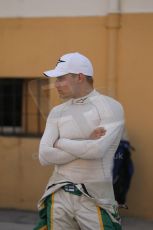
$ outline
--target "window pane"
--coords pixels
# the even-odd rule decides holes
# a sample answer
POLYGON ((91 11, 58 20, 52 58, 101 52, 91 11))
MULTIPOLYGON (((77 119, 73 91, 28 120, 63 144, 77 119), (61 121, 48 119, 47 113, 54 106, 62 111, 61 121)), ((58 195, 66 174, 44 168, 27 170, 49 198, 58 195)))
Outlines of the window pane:
POLYGON ((22 118, 21 120, 22 104, 22 86, 23 80, 21 79, 0 79, 0 126, 11 127, 9 126, 17 127, 15 126, 19 126, 23 125, 21 124, 22 118))
POLYGON ((45 126, 45 122, 46 110, 48 110, 48 96, 44 92, 44 88, 48 87, 48 80, 45 81, 45 87, 41 80, 34 79, 16 78, 18 79, 12 78, 0 78, 0 135, 6 135, 13 136, 11 135, 24 136, 31 136, 35 137, 41 136, 45 126))

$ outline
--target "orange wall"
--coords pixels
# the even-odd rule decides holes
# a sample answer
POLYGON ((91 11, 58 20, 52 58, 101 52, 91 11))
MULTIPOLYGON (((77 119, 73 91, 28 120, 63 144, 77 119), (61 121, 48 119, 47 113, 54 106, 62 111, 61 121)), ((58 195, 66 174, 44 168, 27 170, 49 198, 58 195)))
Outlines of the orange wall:
MULTIPOLYGON (((113 28, 116 32, 111 33, 111 39, 116 39, 116 46, 112 52, 109 50, 108 44, 109 29, 106 25, 107 17, 69 18, 24 19, 0 19, 0 48, 1 52, 0 59, 0 76, 34 77, 40 76, 43 71, 55 65, 57 59, 64 53, 74 51, 78 51, 88 56, 93 62, 95 69, 95 86, 101 91, 107 93, 109 65, 109 54, 116 58, 114 69, 116 78, 112 78, 113 84, 116 89, 116 96, 122 103, 125 109, 127 126, 131 142, 136 149, 133 153, 133 157, 135 168, 135 172, 128 198, 129 211, 123 212, 127 215, 133 215, 153 219, 152 203, 153 185, 152 179, 153 175, 153 169, 152 165, 153 158, 152 154, 153 144, 152 138, 153 134, 153 108, 151 98, 153 98, 153 67, 152 63, 153 57, 153 14, 125 14, 120 17, 120 28, 113 28), (112 53, 117 49, 115 54, 112 53)), ((50 170, 40 167, 38 162, 32 160, 31 154, 38 146, 40 140, 32 139, 0 138, 0 142, 5 142, 5 145, 0 145, 0 158, 4 160, 0 164, 1 175, 5 174, 1 180, 2 182, 0 192, 0 204, 4 207, 19 207, 25 209, 34 209, 37 201, 50 174, 50 170), (16 145, 16 148, 7 147, 8 143, 13 146, 16 145), (22 182, 22 189, 19 187, 22 182), (38 174, 39 180, 36 180, 38 174), (29 188, 26 193, 27 186, 29 188)), ((58 103, 57 94, 53 88, 51 95, 52 106, 58 103)))
POLYGON ((125 110, 129 134, 132 144, 136 150, 133 154, 133 158, 135 166, 135 173, 128 198, 129 208, 130 215, 143 216, 147 218, 153 219, 153 206, 152 208, 153 200, 153 169, 152 165, 153 159, 153 120, 152 122, 153 114, 153 58, 153 14, 142 15, 124 15, 122 19, 122 29, 120 30, 119 51, 118 78, 118 96, 124 106, 125 110))
POLYGON ((105 20, 103 17, 92 18, 63 18, 41 19, 0 19, 0 29, 1 37, 0 35, 1 53, 4 53, 0 57, 0 76, 22 76, 31 77, 40 76, 43 71, 55 65, 59 57, 66 52, 70 52, 79 51, 91 58, 94 63, 96 76, 103 81, 101 76, 105 76, 105 70, 101 64, 105 63, 106 43, 106 37, 104 24, 105 20))
POLYGON ((12 137, 8 138, 4 137, 0 137, 0 173, 1 177, 0 190, 0 207, 7 208, 16 208, 21 209, 36 210, 37 204, 38 199, 39 199, 43 192, 49 177, 51 174, 53 167, 51 166, 45 168, 40 166, 38 159, 38 152, 39 140, 34 138, 33 139, 23 138, 18 138, 12 137))

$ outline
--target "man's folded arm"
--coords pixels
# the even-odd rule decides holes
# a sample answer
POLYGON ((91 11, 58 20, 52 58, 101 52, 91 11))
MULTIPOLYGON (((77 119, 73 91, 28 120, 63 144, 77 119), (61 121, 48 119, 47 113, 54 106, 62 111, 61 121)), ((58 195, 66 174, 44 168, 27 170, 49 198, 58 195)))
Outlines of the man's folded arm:
POLYGON ((69 152, 75 156, 75 157, 83 159, 96 159, 101 158, 108 152, 110 148, 116 148, 115 143, 119 144, 118 143, 121 138, 124 126, 124 122, 123 120, 110 123, 102 126, 106 129, 106 134, 100 138, 95 140, 77 140, 63 139, 59 139, 58 144, 57 146, 62 150, 69 152))
POLYGON ((57 119, 55 115, 54 111, 52 111, 49 116, 47 120, 46 127, 44 133, 40 142, 39 151, 39 160, 42 165, 59 164, 65 164, 70 162, 76 159, 77 158, 73 155, 65 151, 54 147, 54 144, 59 137, 59 133, 57 125, 57 119))

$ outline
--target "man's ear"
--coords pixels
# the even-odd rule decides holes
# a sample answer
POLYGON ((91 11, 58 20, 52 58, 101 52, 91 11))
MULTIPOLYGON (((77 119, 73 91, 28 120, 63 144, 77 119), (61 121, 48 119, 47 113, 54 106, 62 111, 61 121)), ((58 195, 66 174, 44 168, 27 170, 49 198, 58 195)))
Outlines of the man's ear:
POLYGON ((85 79, 85 75, 81 73, 78 74, 78 79, 80 83, 84 81, 85 79))

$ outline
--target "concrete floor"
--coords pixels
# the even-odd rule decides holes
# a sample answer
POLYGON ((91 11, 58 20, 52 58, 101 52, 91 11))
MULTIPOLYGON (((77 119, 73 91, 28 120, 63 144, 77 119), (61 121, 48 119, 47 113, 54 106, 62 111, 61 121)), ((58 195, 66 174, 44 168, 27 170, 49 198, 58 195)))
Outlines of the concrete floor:
MULTIPOLYGON (((38 214, 34 212, 21 211, 17 210, 12 210, 0 209, 0 230, 32 230, 36 223, 38 219, 38 214)), ((153 221, 148 221, 136 218, 124 217, 122 219, 123 226, 123 230, 153 230, 153 221)))

